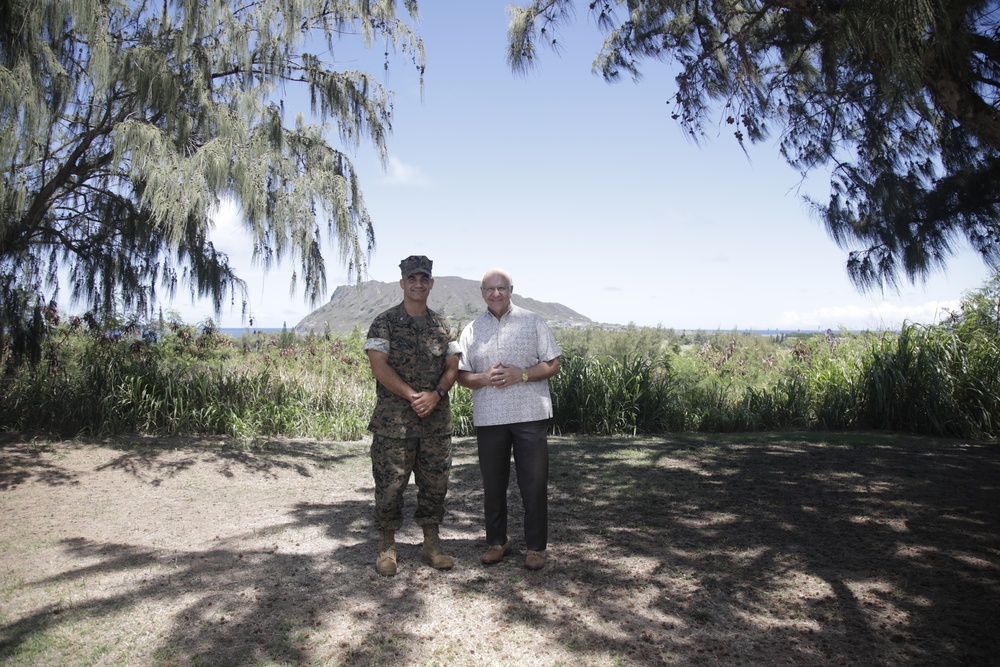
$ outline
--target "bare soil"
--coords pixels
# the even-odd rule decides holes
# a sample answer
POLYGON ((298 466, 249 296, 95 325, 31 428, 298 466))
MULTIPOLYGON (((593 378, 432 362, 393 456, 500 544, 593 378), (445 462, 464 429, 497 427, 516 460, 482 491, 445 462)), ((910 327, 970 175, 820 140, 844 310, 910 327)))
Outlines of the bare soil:
POLYGON ((747 434, 627 439, 557 437, 552 440, 549 564, 538 573, 524 570, 518 492, 511 485, 513 555, 499 565, 484 568, 479 479, 473 440, 458 438, 443 538, 446 549, 458 559, 454 570, 439 573, 420 562, 420 532, 409 517, 399 537, 400 573, 383 579, 374 572, 375 544, 370 522, 373 491, 367 442, 280 441, 244 445, 194 438, 51 442, 4 436, 0 449, 0 664, 27 665, 1000 665, 1000 445, 881 434, 747 434))

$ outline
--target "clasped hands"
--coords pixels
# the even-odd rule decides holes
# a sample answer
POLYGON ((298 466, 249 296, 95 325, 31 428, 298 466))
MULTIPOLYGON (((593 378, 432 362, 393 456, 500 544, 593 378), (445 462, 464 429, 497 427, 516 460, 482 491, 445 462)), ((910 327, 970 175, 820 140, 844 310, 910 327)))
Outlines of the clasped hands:
POLYGON ((499 388, 503 388, 522 381, 523 370, 515 366, 511 366, 505 365, 502 361, 492 366, 486 371, 487 385, 499 388))
POLYGON ((423 418, 430 414, 441 400, 441 398, 436 391, 429 391, 419 392, 411 395, 410 405, 413 410, 419 417, 423 418))

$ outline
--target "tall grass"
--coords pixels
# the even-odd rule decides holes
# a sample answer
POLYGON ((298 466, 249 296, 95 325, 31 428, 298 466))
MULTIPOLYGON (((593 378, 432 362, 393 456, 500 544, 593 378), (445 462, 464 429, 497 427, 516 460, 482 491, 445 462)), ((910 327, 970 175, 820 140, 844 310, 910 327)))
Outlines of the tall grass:
MULTIPOLYGON (((684 431, 722 432, 797 429, 880 429, 967 438, 997 438, 1000 433, 1000 323, 981 308, 938 327, 905 326, 899 333, 780 336, 774 337, 728 332, 686 334, 662 329, 567 331, 561 372, 550 380, 555 416, 551 427, 557 433, 644 434, 684 431)), ((0 348, 0 430, 41 432, 69 436, 81 434, 215 434, 233 437, 280 436, 348 440, 363 437, 376 397, 359 330, 341 336, 249 335, 235 341, 205 326, 201 331, 178 324, 144 333, 84 329, 61 324, 49 333, 38 365, 16 363, 0 348)), ((471 392, 456 386, 451 393, 453 422, 457 435, 473 434, 471 392)), ((994 309, 992 297, 982 302, 994 309)))
POLYGON ((997 436, 997 419, 1000 414, 1000 352, 995 341, 980 335, 965 341, 957 332, 945 329, 906 326, 898 336, 885 336, 872 343, 859 368, 857 427, 961 437, 997 436))
POLYGON ((335 439, 357 439, 364 434, 374 402, 374 384, 366 370, 357 337, 281 347, 276 340, 248 340, 238 345, 228 338, 210 332, 197 336, 185 329, 164 333, 155 343, 136 338, 110 338, 105 335, 64 335, 48 348, 44 365, 9 368, 0 396, 0 429, 44 432, 68 436, 87 434, 100 436, 127 433, 170 435, 186 433, 212 434, 240 437, 263 436, 307 436, 335 439))
MULTIPOLYGON (((694 342, 668 330, 656 363, 634 358, 569 356, 563 359, 563 372, 551 382, 556 413, 554 429, 561 432, 622 433, 681 431, 729 432, 787 429, 878 429, 956 437, 992 439, 1000 434, 1000 336, 995 328, 905 325, 899 333, 794 336, 786 339, 724 332, 694 342)), ((607 350, 608 342, 595 335, 597 344, 607 350)), ((576 352, 583 352, 576 334, 576 352)))
POLYGON ((561 372, 550 380, 550 389, 553 395, 554 429, 559 432, 568 433, 575 432, 605 434, 620 434, 657 433, 683 429, 684 417, 672 385, 669 367, 664 363, 658 364, 646 357, 628 356, 620 360, 610 357, 587 358, 568 356, 561 360, 561 372))
POLYGON ((453 431, 455 435, 462 436, 469 436, 475 433, 473 421, 472 393, 469 389, 462 387, 456 383, 453 387, 450 393, 450 401, 452 413, 453 431))

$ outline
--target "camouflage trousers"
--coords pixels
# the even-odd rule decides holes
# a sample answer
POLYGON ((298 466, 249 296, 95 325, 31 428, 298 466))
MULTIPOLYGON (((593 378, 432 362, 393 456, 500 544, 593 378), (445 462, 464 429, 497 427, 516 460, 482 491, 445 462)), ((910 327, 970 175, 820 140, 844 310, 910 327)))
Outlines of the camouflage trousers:
POLYGON ((418 526, 440 524, 444 514, 444 502, 447 491, 452 457, 451 435, 402 439, 373 435, 371 448, 372 468, 375 485, 375 525, 378 530, 398 530, 402 524, 404 500, 403 496, 412 472, 418 488, 417 507, 414 518, 418 526))

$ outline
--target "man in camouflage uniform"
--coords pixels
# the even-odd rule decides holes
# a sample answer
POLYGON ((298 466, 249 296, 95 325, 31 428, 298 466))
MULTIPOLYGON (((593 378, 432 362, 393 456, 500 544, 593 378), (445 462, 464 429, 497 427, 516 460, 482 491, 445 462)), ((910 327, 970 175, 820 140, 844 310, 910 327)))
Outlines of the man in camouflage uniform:
POLYGON ((375 523, 380 533, 376 569, 383 576, 395 575, 397 567, 394 535, 402 523, 403 494, 412 471, 418 488, 418 498, 414 521, 424 529, 423 560, 436 569, 451 569, 455 560, 441 551, 438 528, 442 520, 451 464, 451 415, 448 392, 456 379, 458 370, 458 345, 455 336, 442 317, 427 307, 427 299, 433 286, 432 261, 423 256, 411 256, 400 262, 403 302, 378 315, 371 324, 364 347, 377 383, 377 402, 368 428, 373 434, 371 450, 373 475, 375 483, 375 523))

